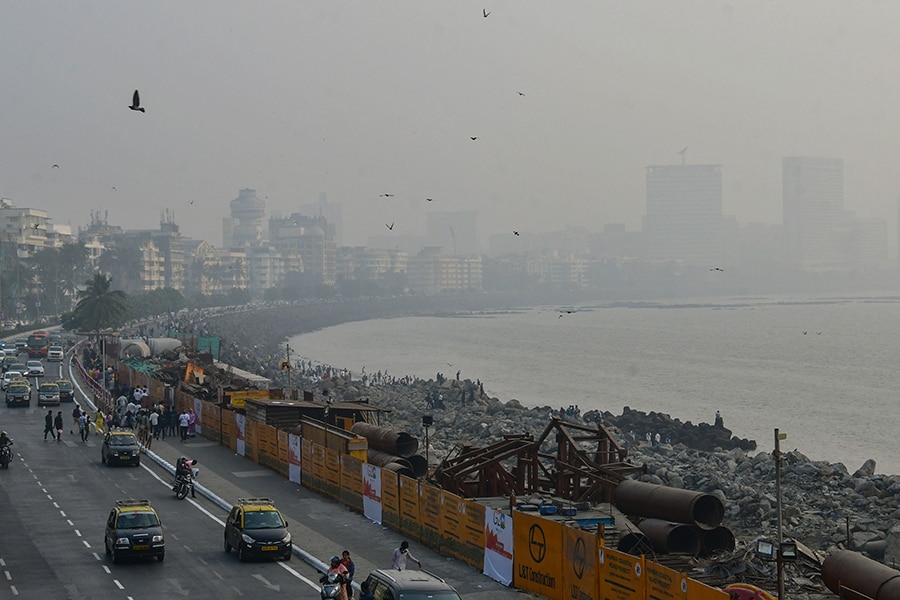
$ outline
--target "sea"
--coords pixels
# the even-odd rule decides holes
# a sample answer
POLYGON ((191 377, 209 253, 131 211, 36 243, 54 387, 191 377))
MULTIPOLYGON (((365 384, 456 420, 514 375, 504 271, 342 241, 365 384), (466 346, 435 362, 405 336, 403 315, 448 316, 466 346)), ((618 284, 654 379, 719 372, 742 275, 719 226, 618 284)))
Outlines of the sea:
POLYGON ((872 294, 833 296, 766 296, 533 307, 435 317, 406 317, 347 323, 295 337, 288 341, 298 357, 351 370, 353 378, 380 371, 398 377, 413 375, 429 380, 438 374, 483 382, 486 393, 503 401, 515 399, 526 406, 558 408, 576 404, 582 412, 597 410, 621 414, 623 407, 664 413, 683 421, 712 423, 718 410, 734 436, 756 440, 759 451, 773 451, 776 429, 787 438, 780 442, 782 452, 797 450, 812 460, 843 463, 851 473, 869 459, 876 460, 876 473, 900 475, 900 335, 900 296, 872 294))

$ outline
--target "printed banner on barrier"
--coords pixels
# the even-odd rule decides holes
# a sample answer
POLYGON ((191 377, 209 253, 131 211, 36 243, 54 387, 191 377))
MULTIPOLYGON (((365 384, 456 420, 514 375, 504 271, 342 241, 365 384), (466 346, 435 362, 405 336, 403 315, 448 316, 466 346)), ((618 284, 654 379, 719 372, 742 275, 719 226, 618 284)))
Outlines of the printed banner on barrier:
POLYGON ((203 401, 198 398, 193 398, 193 405, 195 416, 194 430, 197 435, 202 435, 202 407, 203 401))
POLYGON ((382 500, 381 477, 381 468, 367 463, 362 463, 363 489, 364 494, 363 503, 364 515, 375 523, 382 524, 382 500))
POLYGON ((289 454, 289 480, 298 484, 302 484, 301 458, 302 454, 301 436, 293 434, 288 434, 289 454))
POLYGON ((598 588, 597 565, 599 556, 599 536, 591 532, 565 527, 564 532, 564 553, 563 570, 564 598, 571 600, 598 600, 598 588))
POLYGON ((563 561, 563 524, 521 511, 516 511, 513 519, 515 568, 513 584, 518 588, 538 594, 552 600, 563 600, 564 596, 562 571, 563 561))
POLYGON ((610 548, 600 547, 599 554, 600 590, 602 600, 643 600, 645 596, 645 590, 643 568, 643 557, 635 556, 617 551, 610 548))
POLYGON ((513 575, 513 528, 512 523, 513 517, 499 510, 486 509, 485 514, 485 544, 483 573, 491 578, 508 586, 512 583, 513 575))
POLYGON ((235 415, 237 434, 237 442, 236 453, 241 456, 245 455, 246 418, 245 415, 237 414, 235 415))

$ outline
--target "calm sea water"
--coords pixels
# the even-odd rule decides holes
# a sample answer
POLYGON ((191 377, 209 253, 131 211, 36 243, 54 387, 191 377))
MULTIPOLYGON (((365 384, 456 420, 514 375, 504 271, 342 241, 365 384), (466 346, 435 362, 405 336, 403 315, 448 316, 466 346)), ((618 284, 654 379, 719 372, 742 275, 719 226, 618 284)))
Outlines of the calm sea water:
POLYGON ((660 412, 691 422, 712 422, 718 409, 735 435, 756 440, 761 450, 772 450, 775 427, 788 436, 781 449, 797 449, 812 459, 844 463, 851 472, 869 458, 876 459, 878 473, 900 474, 900 438, 898 424, 900 297, 872 296, 851 297, 710 299, 622 306, 602 305, 571 307, 537 307, 520 311, 438 318, 416 317, 349 323, 293 338, 290 343, 300 356, 352 370, 355 378, 364 366, 369 374, 381 370, 397 376, 412 374, 431 379, 437 373, 483 381, 486 392, 505 401, 515 398, 527 406, 566 406, 577 403, 583 411, 594 409, 620 414, 623 407, 660 412))

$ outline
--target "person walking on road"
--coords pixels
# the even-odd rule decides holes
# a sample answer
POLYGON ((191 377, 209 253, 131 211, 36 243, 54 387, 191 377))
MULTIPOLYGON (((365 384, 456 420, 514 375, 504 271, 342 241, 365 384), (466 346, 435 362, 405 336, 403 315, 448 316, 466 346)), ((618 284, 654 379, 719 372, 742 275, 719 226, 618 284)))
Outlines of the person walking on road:
POLYGON ((79 429, 82 442, 86 442, 88 438, 89 432, 89 426, 90 420, 86 412, 82 412, 79 418, 79 429))
POLYGON ((51 435, 51 438, 55 438, 54 422, 52 410, 48 410, 48 412, 45 416, 45 420, 44 439, 46 442, 48 433, 51 435))
POLYGON ((61 436, 64 430, 64 421, 61 409, 57 414, 54 420, 54 424, 56 435, 56 441, 61 441, 61 436))
POLYGON ((410 559, 416 563, 421 569, 421 562, 408 551, 409 544, 407 541, 403 541, 397 549, 393 552, 392 564, 391 568, 400 571, 407 569, 407 559, 410 559))
POLYGON ((355 572, 355 564, 351 558, 349 550, 343 550, 341 564, 345 567, 347 571, 345 589, 346 587, 346 593, 348 600, 353 598, 353 590, 352 583, 355 572))
POLYGON ((188 434, 189 420, 189 416, 186 410, 184 410, 179 417, 179 422, 181 441, 184 442, 187 440, 188 434))
POLYGON ((82 412, 78 404, 75 404, 72 414, 73 420, 73 427, 70 431, 70 434, 74 434, 74 430, 81 428, 80 427, 80 419, 82 412))

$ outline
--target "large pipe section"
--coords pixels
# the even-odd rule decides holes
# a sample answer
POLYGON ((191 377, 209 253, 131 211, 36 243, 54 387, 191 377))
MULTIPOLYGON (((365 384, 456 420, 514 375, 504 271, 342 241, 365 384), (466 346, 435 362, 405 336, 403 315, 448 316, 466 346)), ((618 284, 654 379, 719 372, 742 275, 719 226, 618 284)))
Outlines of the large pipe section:
POLYGON ((845 600, 900 600, 900 572, 855 552, 847 550, 839 550, 826 558, 822 565, 822 578, 827 588, 845 600))
POLYGON ((619 483, 614 492, 614 504, 626 514, 680 523, 691 523, 703 529, 714 529, 720 525, 724 517, 724 504, 714 495, 625 479, 619 483))
POLYGON ((367 438, 369 447, 403 457, 408 457, 417 453, 419 440, 407 433, 362 422, 356 422, 351 429, 353 433, 367 438))
POLYGON ((388 464, 395 463, 402 465, 411 472, 414 472, 413 465, 405 458, 377 450, 371 449, 367 449, 367 462, 370 464, 383 467, 388 464))
POLYGON ((659 554, 683 554, 694 556, 699 554, 702 548, 700 530, 692 525, 677 523, 652 518, 642 520, 638 525, 641 532, 645 534, 651 543, 654 551, 659 554))
POLYGON ((619 539, 616 549, 621 552, 637 556, 644 555, 653 554, 653 547, 651 542, 643 532, 629 520, 621 516, 615 516, 615 526, 619 533, 619 539))
POLYGON ((733 533, 729 528, 721 525, 713 529, 699 529, 701 541, 701 545, 700 556, 709 556, 719 551, 732 552, 735 548, 735 537, 733 533))

